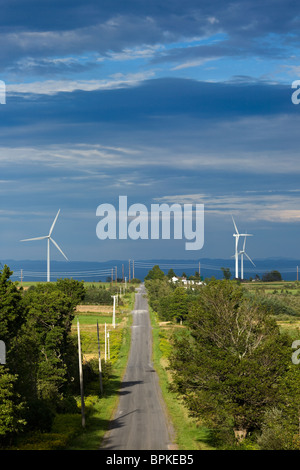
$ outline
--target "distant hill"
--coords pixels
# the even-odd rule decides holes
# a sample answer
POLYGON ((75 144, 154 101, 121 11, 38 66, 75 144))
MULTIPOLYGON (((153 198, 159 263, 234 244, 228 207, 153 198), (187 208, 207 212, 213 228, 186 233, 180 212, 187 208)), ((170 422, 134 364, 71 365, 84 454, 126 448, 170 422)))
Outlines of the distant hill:
MULTIPOLYGON (((116 269, 118 278, 126 277, 129 281, 129 264, 128 260, 111 260, 106 262, 62 261, 51 261, 51 280, 54 281, 58 278, 65 277, 71 277, 75 279, 89 281, 104 281, 113 274, 115 279, 116 269)), ((297 264, 300 268, 300 261, 291 259, 276 258, 254 260, 256 268, 249 261, 244 261, 244 277, 248 279, 251 277, 254 278, 256 274, 260 277, 266 272, 277 270, 281 273, 283 279, 288 281, 297 279, 297 264)), ((162 270, 167 273, 171 267, 177 275, 181 276, 183 272, 188 276, 193 275, 199 270, 199 260, 173 260, 167 259, 153 260, 134 260, 134 276, 142 280, 153 266, 158 264, 162 270)), ((20 281, 22 272, 23 281, 46 281, 46 260, 1 260, 2 267, 6 263, 14 273, 12 279, 20 281)), ((229 268, 233 278, 235 273, 234 266, 234 259, 220 259, 204 258, 200 260, 200 274, 204 279, 213 276, 218 279, 224 278, 220 267, 229 268)), ((132 260, 131 265, 130 277, 132 278, 132 260)))

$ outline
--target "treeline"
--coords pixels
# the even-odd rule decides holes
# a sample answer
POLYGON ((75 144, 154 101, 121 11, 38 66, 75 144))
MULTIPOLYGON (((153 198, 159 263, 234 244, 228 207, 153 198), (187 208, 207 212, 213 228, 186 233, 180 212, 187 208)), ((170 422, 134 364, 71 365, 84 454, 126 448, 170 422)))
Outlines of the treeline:
POLYGON ((145 281, 150 304, 161 320, 177 321, 182 320, 183 328, 175 328, 171 341, 171 353, 169 357, 169 365, 172 376, 171 388, 185 403, 191 415, 197 419, 199 423, 210 427, 215 446, 227 449, 231 448, 277 450, 300 450, 300 398, 298 387, 300 380, 300 366, 292 362, 292 338, 281 332, 276 322, 276 315, 280 314, 279 305, 260 296, 250 295, 237 281, 210 279, 204 285, 188 289, 175 285, 165 278, 145 281))
MULTIPOLYGON (((0 445, 6 445, 18 434, 30 431, 49 431, 56 413, 74 413, 81 412, 74 397, 79 394, 78 359, 77 338, 71 335, 71 328, 77 304, 84 302, 91 302, 94 298, 100 303, 111 303, 114 289, 84 287, 84 282, 68 279, 61 279, 54 283, 39 284, 25 291, 10 280, 12 273, 6 265, 0 273, 0 338, 6 345, 6 365, 0 365, 0 445)), ((87 363, 84 377, 87 382, 95 379, 95 375, 87 363)), ((104 380, 106 372, 103 368, 104 380)))

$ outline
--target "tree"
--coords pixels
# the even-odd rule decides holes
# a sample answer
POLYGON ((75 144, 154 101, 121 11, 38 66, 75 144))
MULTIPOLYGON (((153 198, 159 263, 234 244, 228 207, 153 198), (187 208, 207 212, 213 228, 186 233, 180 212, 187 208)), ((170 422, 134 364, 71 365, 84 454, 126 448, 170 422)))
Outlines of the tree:
POLYGON ((263 273, 262 280, 264 282, 277 282, 282 281, 282 277, 279 271, 275 270, 272 271, 264 274, 263 273))
POLYGON ((6 264, 0 274, 0 339, 4 341, 9 353, 10 344, 11 340, 16 336, 25 320, 25 310, 22 304, 22 296, 15 283, 12 282, 9 278, 13 273, 6 264))
POLYGON ((160 279, 160 280, 164 279, 165 276, 163 271, 160 269, 158 265, 155 265, 148 273, 146 277, 145 276, 145 280, 153 280, 160 279))
POLYGON ((173 289, 172 284, 165 278, 162 280, 158 279, 150 280, 145 280, 145 286, 147 290, 149 299, 149 303, 151 307, 154 311, 158 313, 159 317, 162 319, 167 320, 171 319, 168 312, 169 302, 167 299, 172 293, 173 289), (165 302, 162 300, 165 299, 165 302))
POLYGON ((17 377, 9 373, 8 369, 3 366, 0 366, 0 438, 5 438, 23 429, 23 428, 26 423, 22 416, 24 404, 20 400, 20 398, 14 389, 14 385, 17 379, 17 377))
POLYGON ((224 279, 225 279, 229 280, 231 277, 231 273, 229 268, 227 268, 221 267, 221 271, 222 269, 224 279))
POLYGON ((186 319, 188 312, 188 296, 185 288, 180 286, 179 285, 174 291, 170 297, 169 313, 172 319, 176 319, 177 321, 181 321, 186 319))
POLYGON ((70 298, 75 307, 83 301, 85 294, 85 292, 84 281, 80 281, 72 279, 64 278, 66 279, 58 279, 56 283, 56 287, 68 297, 70 298))
POLYGON ((173 389, 180 393, 194 416, 206 420, 209 426, 216 428, 224 428, 238 436, 246 436, 249 430, 259 428, 266 406, 275 406, 278 400, 277 388, 280 378, 286 370, 288 361, 287 351, 291 346, 285 336, 281 335, 275 321, 258 307, 244 298, 242 288, 227 280, 211 282, 203 288, 189 312, 187 322, 189 329, 174 338, 174 349, 170 359, 170 365, 173 372, 173 389))
POLYGON ((23 393, 29 401, 36 400, 47 400, 54 403, 59 397, 66 382, 67 370, 69 358, 70 334, 75 308, 74 299, 57 288, 56 284, 38 284, 35 289, 27 292, 24 296, 24 303, 28 310, 26 323, 22 329, 22 334, 15 338, 14 347, 14 366, 16 371, 22 370, 19 379, 19 386, 23 393))
POLYGON ((173 279, 171 278, 176 277, 176 275, 173 269, 172 268, 168 271, 167 275, 168 279, 173 279))

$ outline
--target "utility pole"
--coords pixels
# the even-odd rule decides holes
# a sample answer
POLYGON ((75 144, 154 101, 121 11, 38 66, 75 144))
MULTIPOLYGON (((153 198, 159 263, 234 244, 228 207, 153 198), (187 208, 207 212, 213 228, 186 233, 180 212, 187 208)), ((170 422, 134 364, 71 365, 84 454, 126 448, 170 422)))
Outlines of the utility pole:
POLYGON ((115 281, 117 285, 117 266, 115 266, 115 281))
POLYGON ((113 267, 112 269, 111 280, 111 284, 113 287, 113 282, 114 276, 113 271, 114 273, 113 267))
POLYGON ((100 390, 101 394, 103 394, 103 390, 102 375, 101 357, 100 350, 100 345, 99 330, 98 319, 97 322, 97 331, 98 349, 99 367, 99 374, 100 390))
POLYGON ((21 287, 23 283, 23 269, 21 269, 21 287))
POLYGON ((116 301, 116 297, 115 295, 111 297, 113 297, 113 318, 112 322, 113 324, 113 328, 115 328, 115 311, 116 301))
POLYGON ((122 264, 122 282, 124 282, 124 264, 122 264))
POLYGON ((199 278, 201 278, 200 265, 200 260, 199 263, 199 278))
POLYGON ((126 294, 127 281, 127 277, 125 277, 125 292, 126 294))
POLYGON ((107 360, 107 331, 106 322, 105 324, 105 364, 107 360))
POLYGON ((107 334, 108 348, 108 360, 110 360, 110 343, 109 334, 109 330, 107 334))
POLYGON ((298 281, 298 265, 297 267, 297 283, 298 281))
POLYGON ((83 380, 82 360, 81 352, 81 348, 80 331, 79 321, 77 318, 78 341, 78 346, 79 366, 80 385, 81 397, 81 407, 82 423, 82 427, 85 428, 85 406, 84 399, 83 380))
POLYGON ((130 258, 129 260, 129 284, 130 282, 131 277, 130 268, 130 258))
POLYGON ((134 279, 135 278, 134 269, 134 259, 132 262, 133 269, 132 274, 132 278, 134 279))

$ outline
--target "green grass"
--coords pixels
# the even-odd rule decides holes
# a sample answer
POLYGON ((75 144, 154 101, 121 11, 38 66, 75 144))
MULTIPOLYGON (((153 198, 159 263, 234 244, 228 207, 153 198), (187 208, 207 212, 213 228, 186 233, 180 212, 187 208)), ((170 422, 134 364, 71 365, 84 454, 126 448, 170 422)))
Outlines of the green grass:
POLYGON ((78 316, 80 325, 93 325, 93 326, 97 325, 97 320, 99 325, 107 323, 108 326, 111 326, 112 322, 112 315, 106 316, 105 315, 101 316, 101 314, 81 314, 81 313, 77 315, 76 316, 73 321, 73 325, 77 325, 77 318, 78 316))
POLYGON ((162 363, 165 362, 166 358, 163 352, 167 355, 170 349, 164 333, 162 333, 157 321, 155 314, 150 307, 150 313, 153 335, 153 363, 158 375, 163 396, 175 433, 175 442, 180 450, 213 450, 214 448, 209 444, 210 436, 210 431, 206 428, 198 424, 196 420, 192 419, 188 414, 187 410, 183 403, 178 399, 176 395, 169 390, 169 384, 170 378, 166 369, 162 363))

